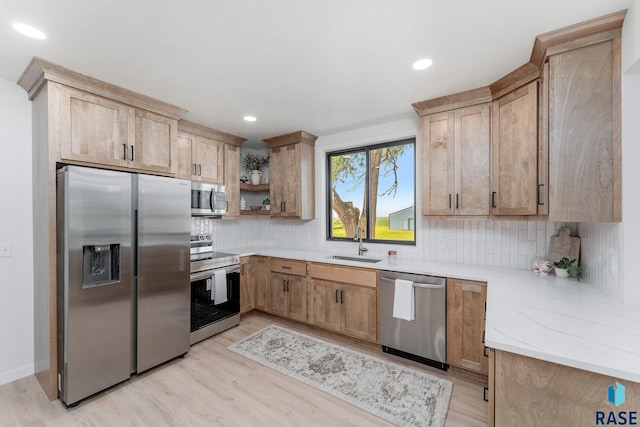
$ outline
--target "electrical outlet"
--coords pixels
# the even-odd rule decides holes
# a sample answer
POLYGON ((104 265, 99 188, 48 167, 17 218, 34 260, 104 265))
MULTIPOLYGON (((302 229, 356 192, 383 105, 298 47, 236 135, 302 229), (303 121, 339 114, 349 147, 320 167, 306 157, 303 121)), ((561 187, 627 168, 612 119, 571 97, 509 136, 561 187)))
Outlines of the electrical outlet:
POLYGON ((11 243, 1 243, 0 246, 0 257, 11 257, 12 253, 11 243))

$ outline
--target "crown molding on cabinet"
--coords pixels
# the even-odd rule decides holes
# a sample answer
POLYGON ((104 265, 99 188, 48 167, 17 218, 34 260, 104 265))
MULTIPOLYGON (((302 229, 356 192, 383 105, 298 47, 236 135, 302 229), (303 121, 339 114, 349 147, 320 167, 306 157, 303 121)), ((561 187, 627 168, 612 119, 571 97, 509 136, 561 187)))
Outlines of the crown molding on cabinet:
POLYGON ((236 136, 211 128, 186 120, 180 120, 178 123, 178 128, 180 131, 184 131, 219 141, 228 144, 236 146, 240 146, 247 139, 236 136))

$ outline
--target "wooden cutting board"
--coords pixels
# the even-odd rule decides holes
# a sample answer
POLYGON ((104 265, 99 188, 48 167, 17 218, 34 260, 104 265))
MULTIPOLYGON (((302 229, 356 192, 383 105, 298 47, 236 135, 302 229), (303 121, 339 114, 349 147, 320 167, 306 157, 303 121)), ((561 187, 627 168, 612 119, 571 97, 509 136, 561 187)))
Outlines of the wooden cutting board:
POLYGON ((570 228, 562 228, 558 230, 558 236, 551 236, 547 258, 548 261, 556 262, 565 257, 569 258, 571 260, 576 259, 579 263, 580 243, 580 237, 570 237, 570 228))

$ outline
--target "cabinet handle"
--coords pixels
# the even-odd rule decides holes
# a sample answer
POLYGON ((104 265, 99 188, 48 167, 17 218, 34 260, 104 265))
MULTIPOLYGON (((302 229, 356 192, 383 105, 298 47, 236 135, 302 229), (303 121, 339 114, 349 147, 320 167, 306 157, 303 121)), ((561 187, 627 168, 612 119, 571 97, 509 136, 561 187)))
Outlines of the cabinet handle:
POLYGON ((283 266, 285 265, 281 266, 282 269, 290 270, 293 268, 290 266, 283 266))
POLYGON ((226 201, 226 209, 225 209, 227 213, 229 210, 229 201, 226 201))
POLYGON ((123 144, 123 159, 126 160, 127 160, 127 144, 123 144))
POLYGON ((447 195, 449 196, 449 209, 453 208, 452 207, 452 196, 451 194, 447 195))
POLYGON ((283 279, 282 281, 283 285, 283 292, 286 292, 286 280, 283 279))
POLYGON ((488 402, 489 400, 489 389, 486 387, 484 387, 483 392, 483 397, 484 401, 488 402))
POLYGON ((492 192, 492 199, 491 204, 492 208, 496 208, 495 201, 496 192, 494 192, 496 191, 492 192))
POLYGON ((460 194, 456 193, 456 209, 459 209, 459 195, 460 194))
POLYGON ((340 303, 343 304, 344 302, 344 292, 342 289, 340 292, 340 303))
POLYGON ((196 175, 201 176, 201 164, 198 164, 198 174, 196 175))
POLYGON ((481 343, 484 344, 485 342, 485 332, 483 329, 482 334, 482 338, 481 343))
POLYGON ((244 275, 245 273, 245 264, 242 264, 241 267, 241 275, 244 275))
POLYGON ((335 302, 337 303, 339 302, 338 295, 339 291, 340 290, 336 289, 335 294, 335 302))
POLYGON ((195 164, 193 164, 193 171, 192 175, 196 176, 197 174, 197 165, 195 164))
POLYGON ((484 357, 489 357, 487 350, 488 352, 488 348, 489 347, 485 346, 484 347, 483 353, 484 357))
POLYGON ((285 201, 281 203, 283 204, 283 210, 281 211, 286 212, 286 201, 285 201))
POLYGON ((286 281, 286 292, 289 292, 289 282, 291 281, 287 280, 286 281))
POLYGON ((545 184, 538 184, 537 189, 537 204, 540 205, 544 205, 543 201, 542 203, 541 190, 544 185, 545 184))
POLYGON ((130 146, 131 152, 131 161, 134 161, 134 145, 132 145, 130 146))

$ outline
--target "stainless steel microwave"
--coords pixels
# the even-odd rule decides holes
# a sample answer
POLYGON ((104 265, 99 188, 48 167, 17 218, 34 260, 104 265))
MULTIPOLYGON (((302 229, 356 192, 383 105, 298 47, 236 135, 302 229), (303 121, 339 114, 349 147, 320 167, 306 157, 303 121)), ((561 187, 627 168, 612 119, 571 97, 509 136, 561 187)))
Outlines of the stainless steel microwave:
POLYGON ((198 182, 191 182, 191 212, 192 216, 221 216, 226 214, 227 210, 227 206, 225 186, 198 182))

